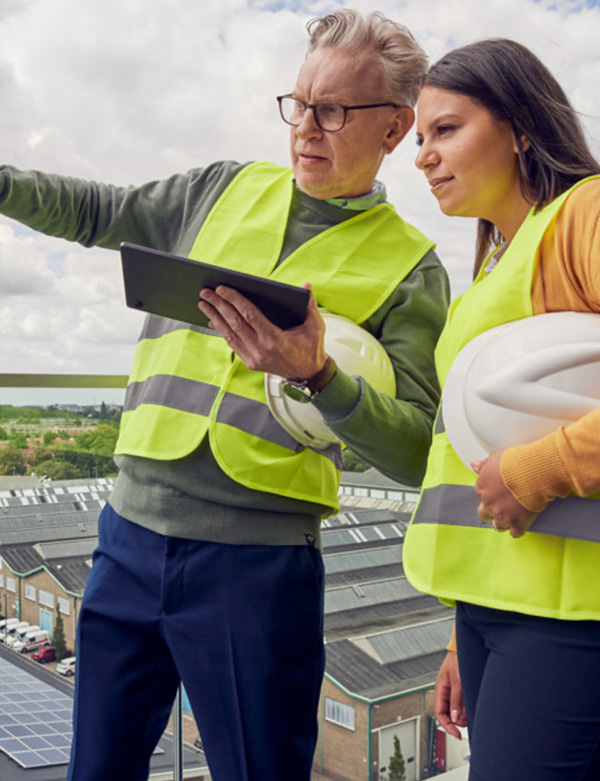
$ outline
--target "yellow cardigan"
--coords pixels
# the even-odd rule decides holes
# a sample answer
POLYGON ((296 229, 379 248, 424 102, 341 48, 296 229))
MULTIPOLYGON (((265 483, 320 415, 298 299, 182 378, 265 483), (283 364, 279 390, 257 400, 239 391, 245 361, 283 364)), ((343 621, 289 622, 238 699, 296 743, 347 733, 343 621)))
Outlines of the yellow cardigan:
MULTIPOLYGON (((538 264, 532 283, 532 300, 534 315, 565 310, 600 313, 600 180, 593 180, 577 188, 567 200, 554 225, 547 231, 538 254, 538 264)), ((555 497, 563 497, 570 493, 585 496, 600 490, 600 408, 577 421, 559 429, 547 436, 530 444, 508 448, 504 451, 501 462, 501 473, 505 483, 519 502, 529 510, 539 512, 555 497)))
MULTIPOLYGON (((566 201, 553 226, 548 229, 538 252, 538 261, 532 284, 532 302, 534 315, 559 311, 600 312, 600 180, 593 180, 578 187, 566 201)), ((600 490, 600 407, 577 421, 558 429, 551 434, 530 444, 507 448, 503 453, 501 461, 501 473, 505 483, 518 501, 529 510, 539 512, 554 498, 563 497, 570 493, 585 496, 600 490)), ((447 650, 456 650, 454 633, 447 650)))

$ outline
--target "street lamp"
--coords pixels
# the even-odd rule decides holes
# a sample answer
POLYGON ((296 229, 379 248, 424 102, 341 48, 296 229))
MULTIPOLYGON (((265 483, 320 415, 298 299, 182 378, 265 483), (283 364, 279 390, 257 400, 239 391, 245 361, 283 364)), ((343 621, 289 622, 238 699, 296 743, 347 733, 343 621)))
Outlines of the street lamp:
POLYGON ((6 645, 6 641, 8 632, 8 609, 7 605, 8 601, 8 596, 6 593, 3 595, 4 601, 4 606, 5 622, 4 626, 5 636, 5 643, 6 645))

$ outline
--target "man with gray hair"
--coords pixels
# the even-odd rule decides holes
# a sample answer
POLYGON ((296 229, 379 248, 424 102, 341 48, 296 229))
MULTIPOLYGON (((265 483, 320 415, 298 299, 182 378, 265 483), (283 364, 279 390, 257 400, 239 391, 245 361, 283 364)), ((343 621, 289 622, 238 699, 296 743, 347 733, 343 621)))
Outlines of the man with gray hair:
POLYGON ((320 549, 320 518, 336 512, 341 456, 338 447, 322 449, 300 445, 279 426, 266 404, 263 372, 276 373, 318 410, 332 430, 360 456, 400 482, 418 484, 423 474, 438 397, 432 354, 447 310, 448 282, 428 239, 397 216, 376 176, 384 157, 395 149, 414 123, 413 103, 428 61, 408 31, 380 15, 341 10, 309 23, 310 48, 292 92, 278 98, 281 117, 290 126, 291 170, 268 163, 221 162, 158 182, 128 189, 0 166, 0 212, 50 234, 116 250, 124 240, 312 288, 306 321, 293 329, 280 330, 236 290, 202 290, 200 304, 214 331, 152 316, 146 320, 134 360, 116 452, 120 472, 113 493, 99 520, 99 543, 80 612, 71 781, 144 780, 148 775, 150 756, 165 727, 178 685, 183 680, 200 730, 213 781, 308 781, 317 735, 317 711, 323 670, 323 564, 320 549), (392 360, 397 386, 395 399, 339 369, 324 348, 324 324, 319 307, 349 318, 378 339, 392 360))

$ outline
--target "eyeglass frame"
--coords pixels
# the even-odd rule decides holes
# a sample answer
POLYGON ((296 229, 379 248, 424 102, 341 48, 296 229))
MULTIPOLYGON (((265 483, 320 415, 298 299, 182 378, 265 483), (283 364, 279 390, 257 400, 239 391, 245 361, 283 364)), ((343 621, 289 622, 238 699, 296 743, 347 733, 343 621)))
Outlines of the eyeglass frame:
POLYGON ((279 105, 280 116, 285 123, 293 127, 298 127, 302 120, 295 124, 284 117, 282 103, 283 99, 290 98, 304 106, 304 111, 310 108, 313 112, 314 119, 317 126, 321 131, 326 132, 333 133, 341 131, 345 126, 347 119, 347 112, 350 110, 358 110, 390 106, 388 107, 400 108, 404 104, 398 104, 391 102, 385 102, 372 104, 352 105, 346 105, 332 101, 322 101, 318 103, 307 103, 295 97, 292 92, 281 96, 277 96, 276 99, 279 105), (343 120, 341 126, 334 130, 323 128, 319 121, 317 112, 314 110, 323 105, 333 105, 338 106, 343 109, 343 120))

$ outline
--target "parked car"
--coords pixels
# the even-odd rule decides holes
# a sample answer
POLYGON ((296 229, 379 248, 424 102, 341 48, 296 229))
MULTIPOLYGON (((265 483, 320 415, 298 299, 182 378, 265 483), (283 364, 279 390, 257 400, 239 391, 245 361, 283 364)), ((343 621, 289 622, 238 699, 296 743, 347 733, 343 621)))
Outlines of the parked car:
POLYGON ((71 676, 75 674, 76 657, 72 656, 64 659, 57 665, 56 670, 59 674, 66 676, 71 676))
POLYGON ((6 644, 10 638, 16 636, 26 629, 30 626, 28 622, 22 621, 17 621, 17 623, 13 624, 8 630, 0 634, 0 641, 6 644))
POLYGON ((12 649, 21 653, 25 653, 33 651, 51 644, 50 637, 48 630, 39 630, 28 632, 22 640, 16 640, 13 644, 12 649))
POLYGON ((43 664, 56 661, 56 657, 55 650, 53 646, 45 646, 36 651, 32 653, 31 658, 35 661, 43 664))
POLYGON ((27 625, 25 628, 17 633, 10 635, 6 640, 6 647, 14 647, 14 645, 17 641, 24 640, 27 635, 32 632, 41 630, 41 627, 36 625, 27 625))

